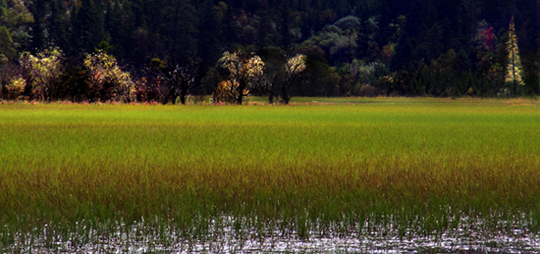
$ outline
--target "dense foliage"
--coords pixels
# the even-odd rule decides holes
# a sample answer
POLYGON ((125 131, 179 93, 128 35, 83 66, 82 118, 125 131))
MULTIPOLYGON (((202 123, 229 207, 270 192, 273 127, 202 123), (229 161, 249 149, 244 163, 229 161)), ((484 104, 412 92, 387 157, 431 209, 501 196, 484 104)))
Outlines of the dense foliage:
POLYGON ((131 97, 97 92, 92 70, 82 62, 90 55, 102 53, 118 61, 119 73, 131 73, 129 82, 137 100, 152 100, 165 103, 180 97, 185 104, 185 94, 211 94, 227 83, 234 87, 227 69, 219 62, 225 52, 237 52, 247 60, 256 55, 264 64, 263 84, 250 92, 260 95, 279 96, 288 100, 291 95, 314 96, 369 96, 384 95, 413 96, 500 96, 531 95, 540 93, 539 80, 540 1, 524 0, 471 0, 449 1, 415 0, 296 0, 292 1, 276 0, 172 0, 68 0, 64 1, 42 0, 0 0, 0 97, 4 99, 23 98, 45 100, 86 100, 93 101, 131 97), (55 51, 62 51, 61 69, 41 84, 24 67, 24 57, 55 51), (281 73, 288 60, 299 54, 305 55, 305 71, 290 84, 281 73), (174 82, 181 70, 189 77, 181 86, 174 82), (24 89, 15 88, 24 82, 24 89))

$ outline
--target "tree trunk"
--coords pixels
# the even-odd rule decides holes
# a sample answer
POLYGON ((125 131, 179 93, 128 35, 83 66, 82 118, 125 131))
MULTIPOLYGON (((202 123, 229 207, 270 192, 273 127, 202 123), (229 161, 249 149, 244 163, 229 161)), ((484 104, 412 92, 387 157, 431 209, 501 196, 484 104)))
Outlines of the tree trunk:
MULTIPOLYGON (((238 92, 238 96, 236 98, 236 104, 238 105, 242 105, 244 96, 244 91, 247 86, 244 81, 240 81, 239 84, 237 91, 238 92)), ((240 80, 242 80, 241 78, 240 80)))
POLYGON ((237 98, 236 103, 238 105, 242 105, 243 101, 243 98, 244 96, 242 91, 237 98))
POLYGON ((186 87, 182 87, 180 95, 180 100, 182 105, 185 105, 186 104, 186 100, 187 92, 188 88, 186 87))
POLYGON ((266 89, 269 93, 269 104, 274 104, 274 103, 275 95, 274 97, 275 84, 276 84, 279 77, 280 76, 275 74, 271 83, 267 80, 267 89, 266 89))
POLYGON ((274 97, 273 92, 270 92, 269 99, 269 104, 273 104, 274 102, 274 97))
POLYGON ((285 82, 284 84, 283 82, 282 89, 282 97, 283 103, 284 105, 288 105, 290 100, 290 97, 288 91, 288 83, 290 82, 285 82))
POLYGON ((514 67, 516 63, 515 62, 515 58, 513 53, 512 58, 512 69, 513 75, 514 91, 514 97, 517 97, 517 89, 518 91, 517 87, 518 85, 516 79, 516 74, 515 67, 514 67))
POLYGON ((283 103, 284 105, 288 105, 290 100, 290 98, 288 97, 284 97, 283 99, 283 103))

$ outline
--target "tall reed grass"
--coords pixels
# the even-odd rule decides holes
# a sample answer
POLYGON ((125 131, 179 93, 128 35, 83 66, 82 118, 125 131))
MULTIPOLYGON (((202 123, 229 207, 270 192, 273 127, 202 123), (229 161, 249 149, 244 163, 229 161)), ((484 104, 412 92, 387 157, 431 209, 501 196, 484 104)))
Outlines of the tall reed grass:
POLYGON ((12 104, 0 105, 0 246, 14 244, 20 232, 42 234, 48 226, 51 238, 76 232, 84 236, 90 227, 104 232, 116 230, 120 224, 125 231, 135 223, 145 222, 149 230, 176 230, 183 237, 204 238, 215 221, 225 217, 232 218, 237 229, 248 227, 277 230, 307 238, 313 230, 321 233, 361 231, 360 227, 387 226, 406 234, 435 235, 456 227, 462 217, 479 218, 488 222, 493 231, 512 230, 517 227, 536 233, 540 228, 540 107, 535 103, 470 100, 463 101, 374 99, 376 100, 347 102, 336 105, 299 104, 291 106, 188 106, 12 104))

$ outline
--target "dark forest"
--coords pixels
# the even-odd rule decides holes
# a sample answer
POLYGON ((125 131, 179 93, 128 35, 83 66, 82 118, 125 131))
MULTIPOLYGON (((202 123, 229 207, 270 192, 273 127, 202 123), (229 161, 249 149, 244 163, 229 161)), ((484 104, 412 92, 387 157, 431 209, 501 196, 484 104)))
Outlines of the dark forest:
POLYGON ((0 7, 0 98, 6 100, 24 99, 50 101, 62 100, 81 101, 153 101, 161 103, 185 102, 185 96, 212 95, 214 101, 225 100, 242 103, 242 96, 249 94, 288 100, 292 96, 375 96, 496 97, 537 96, 539 91, 540 0, 466 0, 448 1, 426 0, 233 0, 218 1, 161 0, 0 0, 0 7), (262 72, 248 79, 232 76, 233 70, 224 67, 225 52, 235 52, 237 68, 246 68, 255 58, 261 61, 262 72), (288 71, 288 62, 296 56, 302 56, 303 66, 297 73, 288 71), (217 91, 231 92, 236 85, 240 98, 220 97, 217 91))

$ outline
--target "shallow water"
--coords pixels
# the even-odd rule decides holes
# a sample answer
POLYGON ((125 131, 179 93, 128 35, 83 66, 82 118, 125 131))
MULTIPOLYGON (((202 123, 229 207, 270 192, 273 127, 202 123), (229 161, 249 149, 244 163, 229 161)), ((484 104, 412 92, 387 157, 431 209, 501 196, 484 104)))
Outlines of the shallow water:
POLYGON ((455 253, 459 252, 474 253, 540 253, 540 236, 530 236, 499 236, 488 239, 473 239, 469 237, 460 238, 447 236, 437 239, 426 237, 407 239, 401 239, 397 237, 379 238, 348 236, 350 237, 313 237, 308 240, 303 240, 295 238, 287 238, 239 239, 234 237, 205 242, 176 241, 172 239, 168 244, 158 243, 163 240, 149 238, 141 239, 109 238, 83 245, 77 245, 70 241, 60 241, 48 246, 38 243, 33 246, 22 246, 14 247, 24 253, 155 253, 258 253, 262 252, 283 253, 411 253, 455 253))
POLYGON ((164 228, 152 231, 144 223, 137 223, 127 231, 119 223, 118 230, 111 233, 104 234, 97 230, 88 230, 81 234, 73 233, 62 236, 49 232, 45 228, 40 236, 32 235, 17 235, 15 244, 4 249, 4 253, 259 253, 263 252, 280 253, 540 253, 540 235, 527 232, 521 229, 515 229, 508 232, 489 232, 482 228, 482 223, 477 221, 472 223, 464 218, 458 229, 450 230, 436 236, 422 236, 412 232, 406 232, 402 238, 398 231, 390 229, 388 225, 384 227, 365 227, 358 233, 350 233, 344 234, 337 232, 327 231, 322 236, 319 232, 309 231, 310 238, 300 238, 295 231, 262 230, 253 228, 234 229, 232 220, 210 229, 204 239, 193 240, 179 235, 171 228, 164 228))

